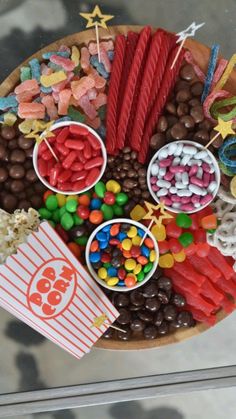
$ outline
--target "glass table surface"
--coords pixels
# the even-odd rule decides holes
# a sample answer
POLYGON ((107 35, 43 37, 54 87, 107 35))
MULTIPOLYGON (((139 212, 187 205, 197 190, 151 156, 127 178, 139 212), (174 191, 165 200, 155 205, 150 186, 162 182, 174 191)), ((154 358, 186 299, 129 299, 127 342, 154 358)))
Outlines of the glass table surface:
MULTIPOLYGON (((6 394, 106 381, 196 370, 235 365, 236 341, 235 329, 236 313, 234 313, 213 328, 202 334, 180 343, 155 349, 135 351, 110 351, 94 348, 79 361, 19 321, 4 310, 0 308, 0 395, 6 394)), ((17 66, 30 55, 48 44, 65 36, 85 29, 83 21, 78 13, 89 11, 95 6, 93 1, 59 0, 0 0, 0 77, 1 81, 17 66)), ((236 0, 214 0, 185 0, 148 0, 144 2, 140 0, 108 0, 98 3, 105 13, 115 15, 112 24, 148 24, 177 32, 184 29, 193 21, 207 23, 196 35, 197 40, 210 46, 214 43, 219 43, 221 47, 221 54, 228 58, 234 53, 236 29, 236 0)))

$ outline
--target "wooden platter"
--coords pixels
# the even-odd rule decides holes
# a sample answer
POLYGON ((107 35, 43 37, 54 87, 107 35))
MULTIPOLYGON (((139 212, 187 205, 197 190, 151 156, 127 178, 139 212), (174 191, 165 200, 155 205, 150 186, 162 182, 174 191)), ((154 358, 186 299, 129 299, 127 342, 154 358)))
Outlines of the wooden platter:
MULTIPOLYGON (((154 340, 148 341, 142 338, 135 338, 131 341, 125 342, 112 339, 110 340, 100 339, 95 346, 102 349, 121 350, 140 350, 158 347, 179 342, 201 333, 210 328, 206 325, 198 323, 195 327, 186 329, 181 329, 167 336, 160 337, 154 340)), ((53 43, 38 51, 22 63, 4 80, 0 86, 0 96, 5 96, 12 92, 15 86, 19 82, 20 76, 20 69, 22 66, 27 64, 30 59, 35 58, 41 59, 43 53, 48 51, 57 50, 61 44, 69 46, 86 44, 95 39, 95 30, 89 30, 69 35, 53 43)), ((187 39, 185 45, 186 48, 190 50, 195 61, 206 74, 210 52, 210 48, 192 39, 187 39)), ((119 26, 111 26, 107 28, 109 30, 99 29, 100 39, 104 39, 115 38, 118 34, 122 34, 126 35, 128 31, 140 32, 143 26, 135 26, 121 25, 119 26)), ((224 88, 234 94, 236 94, 236 71, 233 71, 225 87, 224 88)), ((227 315, 221 310, 217 315, 217 320, 218 322, 224 319, 227 315)))

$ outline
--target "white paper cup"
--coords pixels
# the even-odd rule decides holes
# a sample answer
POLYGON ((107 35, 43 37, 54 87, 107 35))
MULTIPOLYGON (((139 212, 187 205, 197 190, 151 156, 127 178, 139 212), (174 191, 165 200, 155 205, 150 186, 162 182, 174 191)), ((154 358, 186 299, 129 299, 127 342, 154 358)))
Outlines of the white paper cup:
MULTIPOLYGON (((209 150, 204 148, 204 146, 198 143, 192 141, 184 140, 182 141, 177 141, 169 143, 164 146, 155 153, 150 162, 148 167, 147 174, 147 183, 149 191, 154 200, 158 203, 160 203, 161 199, 160 197, 159 199, 153 190, 152 191, 150 179, 152 176, 151 172, 151 168, 153 164, 157 159, 158 161, 158 157, 161 151, 168 147, 169 145, 174 143, 178 144, 182 143, 185 145, 187 145, 195 147, 200 151, 207 151, 208 154, 212 161, 212 165, 214 166, 215 172, 215 180, 217 184, 215 190, 212 194, 212 200, 205 204, 191 211, 185 211, 166 205, 165 206, 166 209, 172 212, 177 213, 195 213, 201 210, 209 205, 215 198, 218 192, 220 184, 220 170, 217 162, 214 156, 209 150)), ((194 160, 194 155, 193 158, 194 160)))
MULTIPOLYGON (((91 189, 101 178, 102 177, 106 167, 107 161, 107 155, 105 146, 100 136, 90 127, 82 123, 77 122, 73 121, 66 121, 53 124, 49 131, 53 131, 59 128, 60 128, 72 125, 77 125, 82 127, 86 127, 91 133, 93 135, 99 140, 101 147, 102 154, 104 162, 101 168, 100 174, 98 178, 94 181, 95 182, 82 190, 76 191, 63 191, 59 190, 55 187, 51 186, 49 182, 44 178, 40 175, 38 168, 38 144, 36 143, 34 147, 33 156, 33 163, 35 171, 38 177, 43 184, 49 189, 56 193, 67 195, 75 195, 83 193, 91 189)), ((40 134, 43 136, 44 133, 40 134)))
POLYGON ((86 246, 85 254, 86 262, 88 268, 91 274, 96 281, 105 288, 115 291, 121 292, 125 292, 133 290, 143 285, 151 278, 155 271, 158 265, 159 257, 159 250, 157 242, 152 233, 148 230, 146 226, 142 225, 142 224, 132 220, 123 218, 117 218, 119 219, 110 220, 102 224, 95 229, 90 236, 86 246), (98 277, 97 273, 93 268, 89 258, 90 252, 90 246, 96 235, 100 230, 106 226, 112 224, 116 223, 126 223, 141 229, 146 233, 148 233, 147 237, 150 237, 153 241, 154 245, 154 249, 156 253, 156 260, 154 261, 152 270, 147 274, 143 281, 137 282, 135 286, 131 287, 121 286, 108 286, 106 282, 98 277))

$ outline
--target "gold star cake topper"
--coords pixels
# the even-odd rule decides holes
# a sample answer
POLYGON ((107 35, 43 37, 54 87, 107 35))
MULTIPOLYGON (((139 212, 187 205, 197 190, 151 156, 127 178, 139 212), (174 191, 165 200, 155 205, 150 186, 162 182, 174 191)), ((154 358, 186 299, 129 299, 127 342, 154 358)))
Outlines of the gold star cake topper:
POLYGON ((92 13, 79 13, 82 17, 88 21, 86 27, 87 28, 96 27, 96 25, 105 29, 107 29, 107 27, 106 22, 110 20, 115 17, 112 15, 106 15, 102 13, 99 6, 97 5, 96 4, 92 13))
POLYGON ((165 206, 163 202, 158 203, 160 204, 155 205, 145 201, 145 206, 147 207, 148 211, 143 217, 143 219, 152 220, 152 224, 154 223, 160 226, 161 225, 163 220, 173 218, 173 216, 165 210, 165 206), (157 218, 156 214, 158 210, 160 210, 160 214, 157 218))
POLYGON ((107 315, 104 312, 103 314, 97 317, 95 317, 93 322, 91 326, 91 328, 93 327, 100 328, 108 319, 107 315))
POLYGON ((206 148, 207 148, 221 135, 224 140, 228 135, 233 134, 235 134, 235 132, 232 127, 233 123, 233 120, 227 121, 222 120, 224 119, 218 118, 218 125, 214 127, 214 130, 217 131, 216 135, 211 139, 205 147, 206 148))
POLYGON ((43 121, 37 120, 35 120, 32 126, 33 127, 33 131, 32 131, 24 137, 29 138, 34 138, 37 143, 38 144, 39 144, 44 140, 51 137, 55 136, 55 135, 50 129, 54 122, 55 121, 51 121, 47 123, 43 121), (43 137, 42 135, 42 131, 45 131, 43 137))

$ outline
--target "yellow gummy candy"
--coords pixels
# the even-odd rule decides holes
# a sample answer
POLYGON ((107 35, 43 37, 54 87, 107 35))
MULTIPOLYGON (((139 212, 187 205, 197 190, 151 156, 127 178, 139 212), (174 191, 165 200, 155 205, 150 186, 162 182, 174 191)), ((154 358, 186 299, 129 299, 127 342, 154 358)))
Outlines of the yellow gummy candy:
POLYGON ((103 267, 102 267, 98 270, 98 274, 99 278, 103 279, 104 281, 107 277, 107 270, 103 267))
POLYGON ((57 192, 56 196, 59 208, 60 207, 61 207, 65 205, 66 203, 66 196, 61 194, 58 194, 57 192))
POLYGON ((130 215, 131 219, 135 221, 139 221, 143 218, 146 213, 145 209, 140 205, 138 203, 132 210, 130 213, 130 215))
POLYGON ((131 249, 132 245, 132 241, 129 239, 124 239, 122 242, 122 248, 125 250, 129 251, 131 249))
POLYGON ((78 202, 78 197, 74 195, 70 195, 68 196, 67 196, 66 200, 67 202, 71 200, 74 200, 78 202))
POLYGON ((75 66, 78 66, 80 58, 80 53, 79 49, 75 46, 72 46, 72 52, 71 59, 75 64, 75 66))
POLYGON ((236 198, 236 176, 234 176, 231 181, 230 184, 230 191, 232 195, 232 196, 236 198))
POLYGON ((175 261, 179 262, 183 262, 186 258, 186 254, 185 254, 184 250, 179 251, 181 252, 176 253, 172 253, 173 257, 174 257, 175 261))
POLYGON ((151 230, 152 235, 153 234, 157 241, 162 241, 166 239, 166 229, 164 225, 162 224, 158 225, 154 225, 151 230))
POLYGON ((51 86, 56 84, 62 81, 67 79, 67 78, 66 74, 62 71, 58 71, 58 72, 53 73, 49 75, 42 75, 40 78, 40 83, 45 87, 51 87, 51 86))
POLYGON ((132 244, 135 246, 139 246, 142 240, 143 239, 139 236, 136 236, 132 238, 132 244))
POLYGON ((213 90, 214 91, 216 91, 221 90, 227 81, 234 68, 234 67, 236 64, 236 54, 233 54, 229 61, 225 70, 222 76, 218 82, 213 90))
POLYGON ((114 286, 119 282, 119 278, 117 277, 113 277, 109 278, 106 282, 108 286, 114 286))
POLYGON ((133 259, 128 259, 126 260, 124 265, 126 270, 129 271, 133 271, 135 269, 136 265, 136 261, 133 259))
POLYGON ((137 236, 137 234, 138 232, 136 227, 135 226, 131 226, 130 230, 127 232, 127 236, 130 238, 132 238, 136 236, 137 236))
POLYGON ((159 261, 159 266, 162 268, 172 268, 174 264, 174 260, 173 256, 169 253, 168 253, 164 255, 162 255, 160 256, 159 261))
POLYGON ((155 250, 151 250, 149 257, 150 262, 154 262, 156 258, 156 254, 155 250))
POLYGON ((8 112, 4 114, 4 118, 3 125, 12 126, 13 126, 17 119, 17 116, 14 114, 10 112, 8 112))
POLYGON ((142 265, 141 264, 137 264, 133 271, 133 274, 137 275, 141 272, 142 268, 142 265))
POLYGON ((109 180, 106 184, 106 187, 107 191, 112 192, 115 194, 119 193, 121 191, 121 187, 119 183, 117 181, 113 180, 109 180))
POLYGON ((33 128, 33 123, 34 125, 35 120, 29 119, 30 120, 26 120, 19 124, 19 128, 20 132, 22 132, 24 134, 29 134, 33 128))

